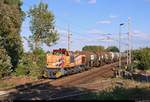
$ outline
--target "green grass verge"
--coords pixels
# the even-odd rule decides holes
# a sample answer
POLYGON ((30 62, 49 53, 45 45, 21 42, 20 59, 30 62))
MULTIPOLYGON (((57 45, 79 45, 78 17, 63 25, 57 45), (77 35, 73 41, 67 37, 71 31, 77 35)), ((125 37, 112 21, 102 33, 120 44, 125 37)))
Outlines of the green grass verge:
POLYGON ((83 95, 79 97, 79 100, 129 100, 133 98, 134 97, 138 97, 138 95, 140 95, 144 92, 143 89, 134 88, 132 89, 128 89, 116 87, 117 88, 115 88, 111 90, 106 90, 101 92, 95 93, 90 93, 86 95, 83 95))
POLYGON ((5 90, 6 89, 15 87, 16 85, 12 83, 8 82, 2 82, 4 83, 0 83, 0 90, 5 90))

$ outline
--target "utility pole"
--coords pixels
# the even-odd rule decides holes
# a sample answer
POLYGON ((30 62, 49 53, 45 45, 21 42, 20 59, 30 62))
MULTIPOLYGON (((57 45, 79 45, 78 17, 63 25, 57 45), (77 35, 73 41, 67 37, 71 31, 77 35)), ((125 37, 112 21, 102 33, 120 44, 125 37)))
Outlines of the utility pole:
POLYGON ((122 64, 121 66, 121 26, 125 25, 123 24, 125 23, 121 23, 119 26, 119 75, 120 77, 120 72, 122 64))
POLYGON ((121 67, 121 26, 125 24, 122 24, 124 23, 120 24, 119 29, 119 67, 121 67))
POLYGON ((70 26, 68 24, 68 31, 67 35, 68 43, 68 48, 67 46, 69 52, 70 49, 70 45, 71 41, 70 42, 71 35, 70 30, 70 26))
POLYGON ((132 47, 131 43, 132 45, 131 38, 131 30, 130 25, 131 19, 132 18, 128 17, 128 54, 129 52, 128 57, 129 61, 128 59, 129 62, 127 63, 131 64, 132 57, 131 55, 132 51, 131 53, 132 50, 131 45, 132 47))

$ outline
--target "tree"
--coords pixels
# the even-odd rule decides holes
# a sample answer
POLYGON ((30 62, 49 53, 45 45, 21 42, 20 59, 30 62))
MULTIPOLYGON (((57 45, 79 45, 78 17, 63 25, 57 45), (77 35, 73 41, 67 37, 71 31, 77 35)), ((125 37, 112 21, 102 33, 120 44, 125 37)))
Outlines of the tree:
POLYGON ((0 78, 2 78, 7 75, 11 73, 12 69, 11 71, 12 64, 11 63, 11 59, 8 55, 5 49, 1 48, 0 49, 0 78))
POLYGON ((21 38, 20 34, 20 30, 22 22, 24 18, 24 14, 25 15, 23 11, 21 10, 21 6, 22 2, 19 0, 0 0, 0 26, 1 24, 0 29, 0 36, 1 40, 0 41, 1 45, 0 46, 4 48, 6 51, 8 55, 9 56, 11 57, 11 61, 13 69, 15 69, 18 63, 20 58, 21 58, 23 51, 23 47, 21 38))
POLYGON ((102 46, 84 46, 82 49, 82 51, 104 51, 104 47, 102 46))
POLYGON ((115 46, 111 46, 107 48, 106 51, 113 52, 119 52, 119 49, 115 46))
POLYGON ((51 11, 48 10, 48 5, 41 2, 39 5, 36 5, 29 10, 28 14, 31 19, 30 24, 31 24, 30 29, 32 33, 32 35, 28 38, 34 42, 32 43, 34 43, 32 47, 34 48, 32 49, 36 49, 42 44, 47 44, 45 45, 50 46, 56 43, 57 40, 59 39, 57 31, 55 30, 54 23, 54 16, 51 11))
POLYGON ((31 20, 30 21, 30 29, 32 33, 32 35, 28 37, 30 38, 23 37, 28 41, 30 49, 32 52, 33 56, 32 65, 33 65, 31 69, 29 74, 34 77, 40 77, 42 74, 44 68, 46 64, 45 62, 46 58, 45 53, 40 45, 45 44, 48 46, 52 46, 52 45, 57 43, 55 42, 59 39, 59 35, 55 28, 54 23, 54 16, 52 12, 48 10, 48 5, 41 2, 37 5, 36 5, 29 10, 28 15, 29 16, 31 20))
POLYGON ((144 48, 142 49, 133 51, 132 54, 133 52, 133 56, 134 62, 137 62, 135 63, 137 68, 141 69, 146 70, 150 69, 150 48, 144 48))

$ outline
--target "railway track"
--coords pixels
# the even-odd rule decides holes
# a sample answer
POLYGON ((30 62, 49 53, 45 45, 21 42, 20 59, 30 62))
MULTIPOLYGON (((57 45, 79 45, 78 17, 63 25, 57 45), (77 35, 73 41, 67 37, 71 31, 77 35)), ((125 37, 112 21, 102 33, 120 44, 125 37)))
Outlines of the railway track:
MULTIPOLYGON (((76 95, 85 93, 86 92, 79 89, 94 87, 92 86, 89 86, 82 83, 87 83, 93 80, 94 79, 101 77, 110 77, 112 75, 112 71, 111 69, 117 65, 118 65, 118 62, 115 63, 111 64, 102 66, 99 68, 94 68, 90 70, 84 72, 69 76, 64 77, 60 79, 54 80, 45 80, 35 83, 37 84, 32 84, 24 85, 21 89, 21 87, 9 92, 13 97, 14 100, 34 100, 52 100, 57 98, 62 99, 61 97, 73 97, 75 95, 76 97, 76 95), (82 85, 82 87, 79 86, 77 86, 81 84, 83 84, 82 85), (85 87, 83 87, 83 86, 87 86, 85 87)), ((93 86, 95 87, 97 86, 93 86)))
MULTIPOLYGON (((118 62, 117 62, 115 63, 114 63, 106 65, 96 68, 94 68, 90 70, 80 73, 66 77, 65 77, 61 79, 59 79, 50 83, 53 85, 58 86, 69 86, 79 84, 85 83, 95 79, 98 77, 109 77, 113 76, 113 73, 112 68, 117 66, 118 64, 118 62)), ((123 62, 125 62, 124 60, 123 62)))
MULTIPOLYGON (((68 99, 74 99, 72 98, 77 99, 73 97, 79 97, 77 96, 88 94, 89 92, 89 91, 96 92, 103 90, 106 88, 110 87, 112 86, 112 82, 110 81, 111 80, 97 83, 89 83, 90 81, 88 80, 92 79, 93 80, 96 76, 96 79, 101 77, 102 79, 102 77, 105 78, 111 77, 113 75, 112 68, 116 66, 116 64, 119 64, 117 63, 113 63, 115 64, 106 65, 100 68, 90 71, 90 73, 87 72, 87 73, 83 75, 83 73, 80 77, 73 79, 68 80, 67 82, 65 81, 60 80, 59 83, 61 83, 62 81, 63 85, 65 85, 67 87, 72 87, 70 86, 79 87, 77 88, 81 89, 76 92, 73 92, 71 91, 64 95, 64 93, 67 93, 62 91, 56 92, 58 93, 49 100, 53 100, 68 99), (80 91, 83 90, 84 90, 85 88, 87 91, 80 91), (92 74, 95 73, 97 74, 92 74), (82 84, 85 83, 87 84, 82 84)), ((62 86, 56 82, 51 82, 58 86, 60 86, 58 85, 62 86)))

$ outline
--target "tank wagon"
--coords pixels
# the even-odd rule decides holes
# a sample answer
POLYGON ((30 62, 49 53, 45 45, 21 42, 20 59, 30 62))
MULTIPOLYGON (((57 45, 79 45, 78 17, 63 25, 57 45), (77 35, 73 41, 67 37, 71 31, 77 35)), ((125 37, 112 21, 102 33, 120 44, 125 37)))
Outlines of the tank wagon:
MULTIPOLYGON (((81 72, 87 70, 91 68, 103 66, 103 65, 108 64, 115 62, 119 60, 119 53, 107 52, 101 52, 103 51, 98 52, 82 51, 75 52, 69 51, 68 51, 65 49, 56 49, 51 52, 52 53, 47 53, 46 61, 47 64, 46 71, 49 78, 58 78, 62 76, 72 74, 81 72)), ((125 54, 121 54, 124 55, 121 57, 125 57, 125 54)))

